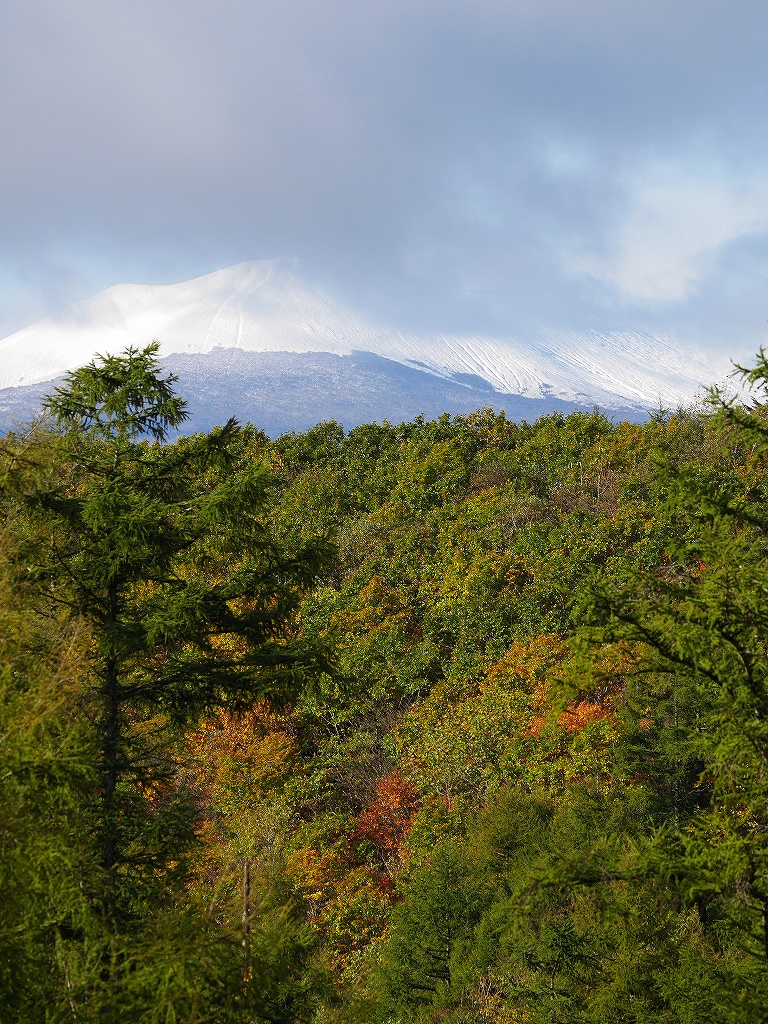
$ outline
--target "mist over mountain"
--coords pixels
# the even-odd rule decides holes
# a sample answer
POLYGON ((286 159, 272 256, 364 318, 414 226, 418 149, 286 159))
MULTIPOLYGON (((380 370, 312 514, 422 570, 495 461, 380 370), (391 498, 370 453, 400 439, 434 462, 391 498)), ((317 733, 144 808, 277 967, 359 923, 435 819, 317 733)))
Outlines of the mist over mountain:
POLYGON ((181 284, 151 286, 117 285, 0 341, 0 423, 32 415, 53 381, 99 354, 111 354, 158 339, 163 362, 179 376, 179 389, 190 405, 189 429, 206 429, 232 415, 254 422, 272 436, 290 429, 302 430, 323 419, 336 418, 348 428, 362 422, 464 413, 486 405, 505 410, 509 417, 533 419, 545 412, 599 406, 614 415, 640 420, 655 408, 689 402, 704 386, 724 380, 731 369, 730 359, 676 344, 674 339, 627 332, 578 334, 540 332, 531 339, 496 337, 404 334, 370 322, 303 279, 293 261, 246 262, 181 284))

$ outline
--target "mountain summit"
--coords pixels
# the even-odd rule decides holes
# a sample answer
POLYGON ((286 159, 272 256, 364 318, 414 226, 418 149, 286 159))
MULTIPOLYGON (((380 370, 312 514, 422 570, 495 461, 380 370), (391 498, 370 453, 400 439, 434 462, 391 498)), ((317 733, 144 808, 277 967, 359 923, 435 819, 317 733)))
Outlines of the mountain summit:
MULTIPOLYGON (((637 333, 539 334, 530 341, 486 336, 410 335, 369 322, 330 295, 302 280, 294 261, 271 260, 244 263, 177 285, 117 285, 0 341, 0 383, 6 408, 15 390, 47 382, 89 361, 97 353, 114 353, 158 339, 162 357, 197 391, 208 392, 209 405, 218 386, 241 417, 243 390, 262 395, 255 409, 269 418, 263 402, 272 394, 281 429, 303 429, 307 417, 326 418, 329 408, 312 400, 333 394, 348 427, 365 419, 407 417, 438 408, 458 413, 484 404, 505 408, 523 403, 524 414, 566 407, 600 407, 641 416, 658 405, 673 406, 690 400, 702 386, 723 379, 730 369, 729 361, 664 338, 637 333), (301 406, 293 420, 281 403, 298 400, 301 406)), ((206 399, 191 395, 193 408, 206 399)))

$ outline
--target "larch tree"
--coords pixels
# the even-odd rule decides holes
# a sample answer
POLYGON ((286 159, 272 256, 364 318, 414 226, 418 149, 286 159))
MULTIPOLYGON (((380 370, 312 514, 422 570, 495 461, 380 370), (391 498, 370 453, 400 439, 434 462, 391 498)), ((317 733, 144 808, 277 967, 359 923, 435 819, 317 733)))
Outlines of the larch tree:
POLYGON ((659 464, 671 492, 666 511, 670 527, 662 557, 652 569, 637 570, 612 580, 607 574, 595 593, 591 612, 598 642, 617 639, 635 644, 640 662, 624 699, 625 744, 637 774, 651 791, 659 827, 646 851, 646 870, 660 878, 694 911, 722 978, 707 991, 709 1009, 731 1020, 755 1020, 764 1015, 768 985, 768 646, 768 359, 762 350, 753 369, 741 372, 757 393, 750 407, 714 394, 717 411, 712 421, 721 453, 714 464, 659 464))
MULTIPOLYGON (((170 751, 175 733, 217 708, 245 708, 257 699, 288 700, 326 663, 325 651, 303 639, 296 618, 301 593, 313 584, 330 550, 323 536, 290 546, 274 540, 265 518, 272 478, 258 455, 259 432, 231 421, 213 431, 162 443, 186 418, 185 404, 174 392, 175 377, 161 373, 156 344, 118 356, 105 356, 70 374, 44 403, 55 425, 47 441, 48 472, 28 472, 36 454, 10 441, 5 445, 6 498, 25 510, 28 536, 24 553, 37 616, 78 620, 85 634, 79 678, 68 707, 68 717, 87 733, 95 764, 79 796, 77 831, 88 839, 91 859, 82 862, 79 899, 89 924, 75 927, 70 919, 50 922, 66 938, 81 981, 68 976, 66 1001, 79 1019, 117 1020, 128 1006, 139 1021, 141 999, 147 998, 147 1021, 164 1004, 157 978, 147 966, 148 935, 183 888, 186 854, 194 839, 195 802, 178 781, 170 751)), ((180 1020, 185 985, 200 1013, 204 967, 168 963, 163 967, 168 1003, 180 1020)), ((169 957, 184 960, 175 939, 169 957)))

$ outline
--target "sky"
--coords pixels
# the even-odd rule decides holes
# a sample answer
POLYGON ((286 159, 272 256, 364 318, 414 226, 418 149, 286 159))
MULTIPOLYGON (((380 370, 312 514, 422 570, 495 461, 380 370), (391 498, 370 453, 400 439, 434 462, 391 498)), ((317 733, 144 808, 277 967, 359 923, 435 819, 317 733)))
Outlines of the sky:
POLYGON ((768 333, 768 4, 751 0, 336 0, 27 0, 4 8, 0 51, 0 337, 115 283, 174 283, 250 259, 296 257, 304 275, 370 317, 400 329, 516 336, 538 331, 648 331, 730 352, 756 351, 768 333))

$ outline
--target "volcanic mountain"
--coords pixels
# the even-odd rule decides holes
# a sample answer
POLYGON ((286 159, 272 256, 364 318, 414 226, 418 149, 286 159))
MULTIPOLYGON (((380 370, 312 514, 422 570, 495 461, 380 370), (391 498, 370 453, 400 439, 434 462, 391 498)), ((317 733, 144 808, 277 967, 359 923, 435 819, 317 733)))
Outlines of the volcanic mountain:
POLYGON ((410 335, 371 323, 326 293, 302 280, 293 261, 246 262, 184 283, 158 286, 117 285, 0 341, 0 418, 29 416, 52 381, 101 353, 114 353, 158 339, 163 360, 180 377, 179 390, 190 402, 190 429, 204 429, 233 415, 252 421, 272 435, 291 429, 302 430, 323 419, 336 418, 348 428, 364 421, 409 419, 419 414, 465 413, 486 405, 505 410, 510 417, 532 419, 544 412, 599 406, 612 414, 640 420, 660 406, 673 407, 691 400, 700 387, 723 379, 731 368, 729 360, 676 344, 673 339, 634 333, 559 334, 542 331, 526 342, 505 337, 410 335))

